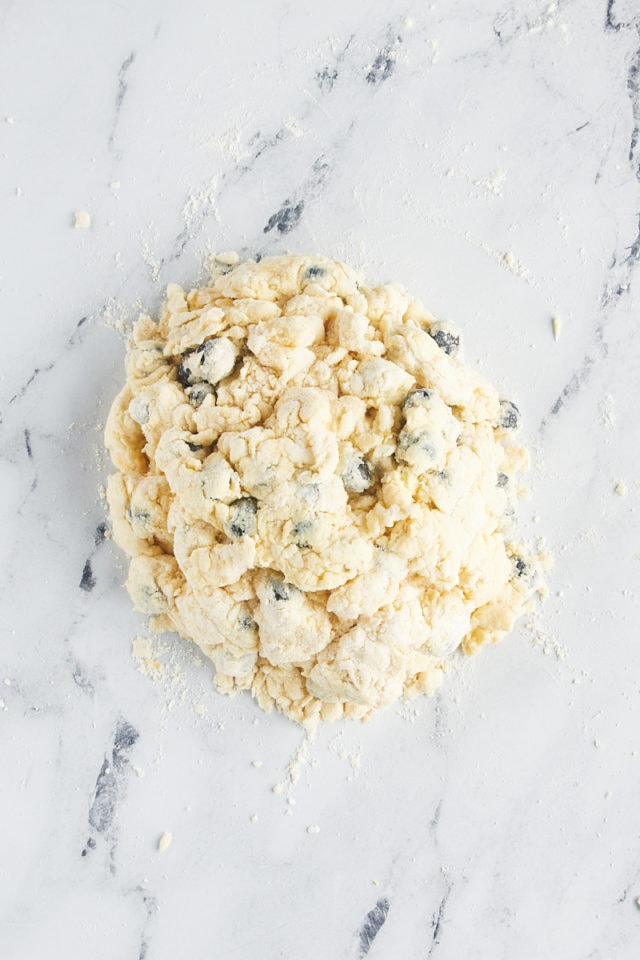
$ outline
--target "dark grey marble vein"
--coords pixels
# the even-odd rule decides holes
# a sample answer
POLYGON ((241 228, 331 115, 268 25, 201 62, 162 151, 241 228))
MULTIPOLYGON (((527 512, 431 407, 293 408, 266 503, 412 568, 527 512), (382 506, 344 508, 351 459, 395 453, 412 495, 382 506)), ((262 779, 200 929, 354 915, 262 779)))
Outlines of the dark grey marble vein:
POLYGON ((86 592, 91 592, 96 585, 96 578, 93 572, 90 559, 87 559, 84 565, 81 578, 79 584, 80 589, 86 592))
POLYGON ((67 339, 62 349, 54 359, 43 365, 35 367, 33 371, 23 385, 12 395, 8 401, 7 406, 10 406, 24 397, 34 383, 43 375, 53 370, 56 364, 61 357, 66 356, 68 349, 76 346, 83 342, 84 334, 84 328, 89 318, 84 315, 76 324, 73 332, 67 339))
POLYGON ((389 914, 390 904, 388 898, 380 898, 372 909, 367 914, 358 934, 359 950, 359 957, 364 958, 369 952, 374 941, 382 927, 385 923, 389 914))
POLYGON ((396 68, 398 48, 402 42, 402 37, 396 34, 391 36, 382 48, 366 71, 366 82, 375 87, 379 86, 392 76, 396 68))
POLYGON ((128 73, 136 57, 136 52, 132 50, 119 67, 115 103, 115 112, 108 142, 110 150, 114 148, 117 128, 121 116, 122 108, 129 86, 128 73))
POLYGON ((605 29, 611 31, 618 32, 622 30, 626 30, 638 25, 640 18, 640 10, 636 17, 628 21, 619 20, 617 14, 617 0, 607 0, 605 19, 605 29))
POLYGON ((640 137, 640 47, 632 55, 627 76, 626 88, 632 107, 633 125, 630 140, 628 158, 637 179, 640 180, 640 147, 639 143, 640 137))
POLYGON ((442 935, 442 927, 448 902, 452 888, 452 884, 448 881, 446 888, 437 908, 434 912, 430 921, 431 929, 431 940, 428 946, 428 950, 426 955, 427 959, 433 957, 439 944, 440 946, 442 935))
POLYGON ((315 160, 310 172, 296 194, 286 199, 277 211, 269 219, 263 230, 265 234, 275 230, 282 235, 291 232, 299 223, 306 204, 319 196, 331 171, 331 165, 323 154, 315 160))
MULTIPOLYGON (((593 350, 584 357, 579 367, 563 388, 540 425, 540 433, 545 432, 550 420, 566 408, 570 400, 578 394, 589 380, 596 364, 608 357, 608 346, 605 335, 605 328, 620 300, 630 291, 636 267, 640 259, 640 211, 636 216, 637 226, 632 240, 623 246, 624 255, 620 256, 617 251, 613 252, 606 274, 600 299, 600 320, 595 330, 595 341, 593 350)), ((640 181, 640 47, 637 47, 631 58, 626 80, 626 91, 631 102, 632 112, 632 124, 629 138, 628 161, 635 179, 640 181)), ((635 27, 640 38, 640 14, 631 22, 622 22, 615 18, 615 2, 609 1, 606 14, 606 28, 617 32, 635 27)))
MULTIPOLYGON (((129 763, 128 755, 139 737, 137 730, 122 717, 117 724, 111 749, 104 759, 97 777, 93 796, 88 815, 88 823, 95 833, 108 839, 111 846, 111 871, 115 873, 114 860, 116 837, 114 825, 118 805, 124 790, 124 774, 129 763)), ((95 836, 90 836, 82 852, 83 858, 96 848, 95 836)))
MULTIPOLYGON (((323 102, 340 95, 340 82, 344 74, 346 80, 356 76, 365 78, 365 87, 376 88, 391 78, 396 68, 399 47, 404 42, 396 22, 385 25, 376 44, 378 51, 372 61, 370 54, 365 54, 365 44, 356 42, 355 34, 348 37, 333 61, 315 69, 312 75, 320 97, 309 99, 306 95, 295 113, 302 123, 307 122, 318 112, 326 109, 323 102)), ((309 202, 318 198, 331 168, 325 157, 345 145, 356 125, 358 112, 355 107, 346 127, 342 126, 330 148, 315 161, 309 174, 301 186, 286 197, 261 230, 262 234, 288 235, 297 227, 309 202)), ((284 124, 271 133, 265 134, 259 131, 248 141, 250 155, 247 160, 236 164, 221 176, 215 203, 248 175, 280 145, 291 139, 295 135, 284 124)), ((188 227, 183 227, 175 237, 169 255, 159 259, 160 269, 180 259, 189 243, 196 240, 212 210, 205 210, 194 214, 188 227)), ((243 252, 253 256, 260 253, 260 237, 256 236, 243 252)))

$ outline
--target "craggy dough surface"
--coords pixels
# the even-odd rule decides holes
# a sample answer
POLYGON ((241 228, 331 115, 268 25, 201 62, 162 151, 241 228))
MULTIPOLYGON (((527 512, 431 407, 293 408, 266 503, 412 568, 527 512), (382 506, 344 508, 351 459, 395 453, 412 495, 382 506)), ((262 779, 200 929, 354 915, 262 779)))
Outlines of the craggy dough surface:
POLYGON ((437 321, 397 284, 369 287, 345 264, 317 256, 280 256, 234 264, 216 262, 209 286, 187 292, 171 283, 159 321, 143 314, 134 325, 126 360, 126 383, 111 408, 104 437, 116 469, 107 488, 114 538, 131 559, 127 587, 137 609, 150 617, 151 627, 192 639, 215 664, 217 686, 226 693, 249 688, 261 706, 306 723, 345 716, 361 718, 401 697, 433 692, 451 658, 504 636, 527 605, 536 585, 536 558, 510 537, 519 473, 528 467, 527 452, 511 438, 519 423, 519 411, 461 360, 458 334, 437 321))

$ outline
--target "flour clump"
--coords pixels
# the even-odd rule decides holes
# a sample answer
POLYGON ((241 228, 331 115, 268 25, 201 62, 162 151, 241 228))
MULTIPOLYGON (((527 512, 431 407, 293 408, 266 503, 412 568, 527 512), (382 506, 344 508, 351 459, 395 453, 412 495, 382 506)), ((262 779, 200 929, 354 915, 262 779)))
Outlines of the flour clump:
POLYGON ((130 558, 127 587, 137 609, 149 617, 152 628, 192 639, 215 664, 217 687, 227 693, 247 688, 266 711, 274 706, 298 722, 365 716, 397 699, 434 691, 451 659, 502 637, 527 607, 536 589, 540 558, 513 538, 512 523, 518 492, 517 475, 528 468, 528 452, 512 438, 521 418, 518 409, 462 361, 459 333, 436 320, 397 284, 368 287, 347 265, 321 257, 279 255, 256 262, 216 263, 209 285, 188 292, 171 283, 158 321, 144 314, 134 324, 126 359, 127 380, 111 409, 104 438, 117 471, 110 477, 107 490, 114 538, 130 558))

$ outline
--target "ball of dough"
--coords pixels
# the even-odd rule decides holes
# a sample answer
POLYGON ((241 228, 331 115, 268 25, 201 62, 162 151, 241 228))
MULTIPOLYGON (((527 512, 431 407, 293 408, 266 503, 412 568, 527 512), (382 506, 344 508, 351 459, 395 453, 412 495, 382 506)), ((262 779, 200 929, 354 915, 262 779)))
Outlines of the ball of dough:
POLYGON ((528 605, 535 589, 540 559, 513 540, 511 532, 518 487, 515 477, 529 465, 526 450, 513 440, 520 413, 463 361, 459 333, 435 319, 397 284, 369 287, 347 265, 319 256, 280 256, 230 265, 217 264, 208 286, 186 292, 172 283, 158 320, 142 315, 134 325, 126 360, 127 382, 111 407, 105 437, 116 471, 107 488, 114 537, 131 559, 127 586, 137 609, 150 617, 151 627, 193 640, 215 664, 217 686, 226 693, 248 688, 265 710, 275 707, 296 721, 308 723, 345 716, 362 718, 400 698, 434 691, 451 659, 502 637, 528 605))

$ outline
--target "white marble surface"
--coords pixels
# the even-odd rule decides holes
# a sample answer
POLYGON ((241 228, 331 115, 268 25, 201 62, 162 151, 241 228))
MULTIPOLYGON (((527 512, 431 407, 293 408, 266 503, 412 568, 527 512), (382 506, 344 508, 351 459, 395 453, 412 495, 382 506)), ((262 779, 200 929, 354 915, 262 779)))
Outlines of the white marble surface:
POLYGON ((265 2, 131 2, 8 0, 0 5, 0 179, 2 354, 0 449, 2 524, 0 956, 7 960, 212 958, 425 960, 631 958, 640 952, 640 645, 638 637, 639 498, 640 14, 637 0, 567 0, 556 3, 500 0, 265 2), (206 251, 233 248, 248 254, 313 250, 348 259, 374 280, 398 280, 464 331, 467 357, 521 406, 534 461, 524 527, 546 538, 556 559, 548 601, 537 616, 546 644, 525 628, 472 661, 433 700, 383 714, 368 725, 329 726, 309 746, 297 782, 273 794, 303 736, 289 721, 261 713, 247 696, 229 700, 212 691, 209 668, 192 663, 184 643, 157 684, 135 670, 130 640, 145 629, 123 590, 124 558, 95 532, 105 520, 97 489, 108 471, 99 453, 102 422, 122 376, 123 341, 113 322, 159 303, 163 282, 194 282, 206 251), (91 229, 73 230, 73 212, 89 211, 91 229), (156 846, 164 830, 174 841, 162 855, 156 846), (558 342, 551 334, 552 314, 563 320, 558 342))

